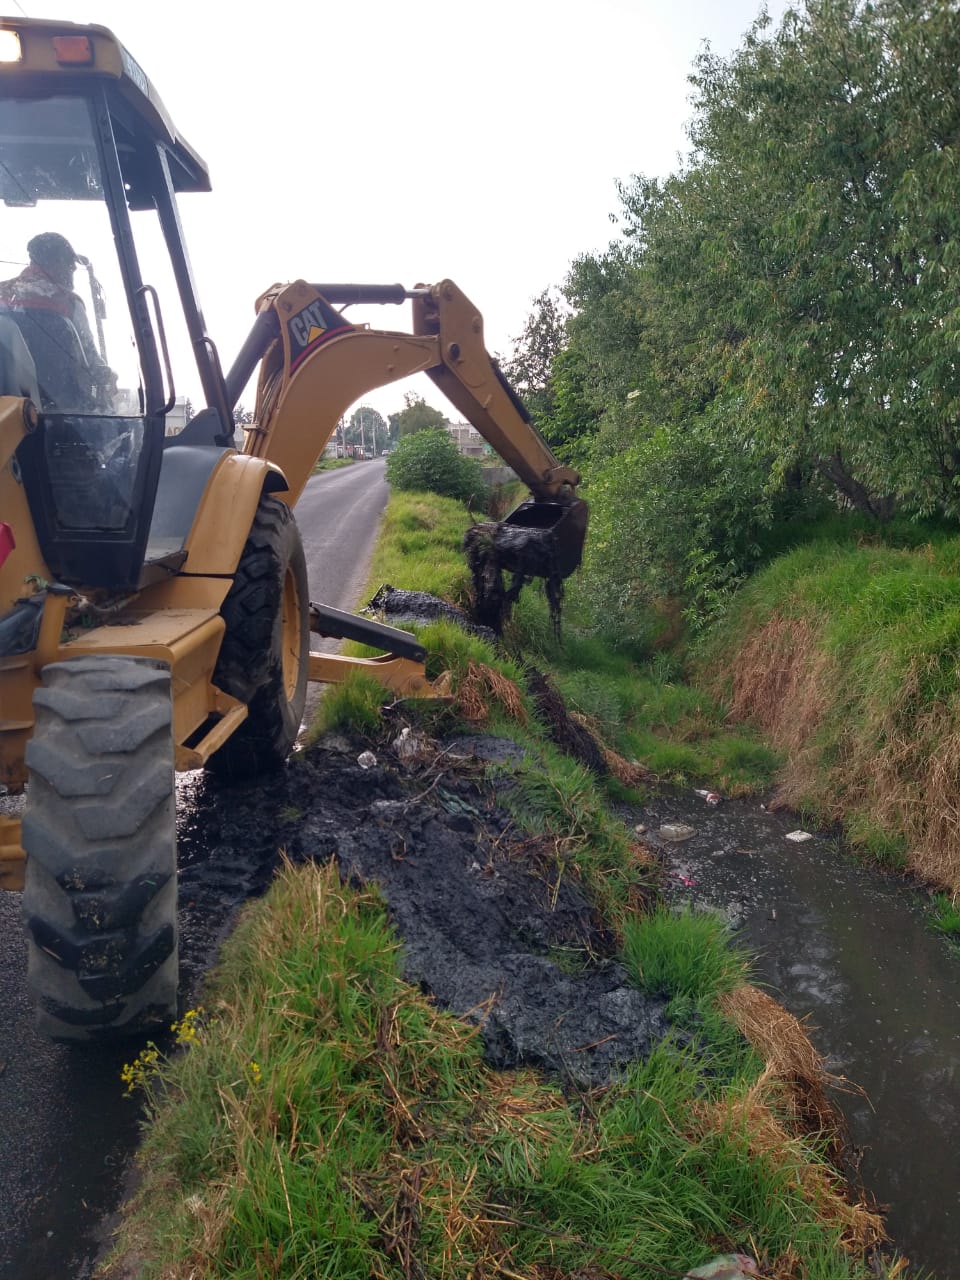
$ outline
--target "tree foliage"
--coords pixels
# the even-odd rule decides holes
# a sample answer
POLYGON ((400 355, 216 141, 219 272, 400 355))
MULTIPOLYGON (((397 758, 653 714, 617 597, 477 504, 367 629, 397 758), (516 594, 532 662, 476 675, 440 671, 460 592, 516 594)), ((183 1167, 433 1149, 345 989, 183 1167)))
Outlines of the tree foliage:
POLYGON ((593 529, 615 528, 625 545, 613 558, 619 572, 631 546, 635 579, 699 592, 698 564, 712 583, 748 572, 762 529, 805 488, 883 520, 895 511, 960 516, 960 79, 960 17, 956 0, 809 0, 775 29, 763 16, 730 58, 704 51, 694 66, 691 151, 679 170, 662 180, 636 176, 621 186, 620 238, 607 252, 578 259, 564 287, 573 311, 548 376, 554 419, 561 385, 590 433, 587 451, 596 469, 593 529), (667 481, 689 514, 661 500, 667 481))
POLYGON ((522 332, 513 342, 511 355, 499 361, 505 376, 520 396, 540 432, 565 461, 578 457, 579 443, 597 423, 597 408, 588 394, 589 372, 580 349, 569 342, 568 328, 571 318, 571 309, 563 294, 548 288, 537 296, 522 332))
POLYGON ((430 405, 421 397, 411 392, 407 392, 404 398, 405 408, 396 415, 391 415, 391 422, 396 421, 399 439, 425 430, 442 428, 446 420, 442 412, 430 405))
POLYGON ((387 460, 386 476, 389 483, 399 490, 428 491, 467 502, 482 496, 486 489, 479 461, 461 455, 456 444, 446 430, 434 426, 403 436, 387 460))
POLYGON ((344 429, 344 443, 355 446, 364 445, 367 451, 378 455, 386 447, 389 437, 389 430, 386 422, 378 411, 370 406, 360 405, 352 414, 344 429))

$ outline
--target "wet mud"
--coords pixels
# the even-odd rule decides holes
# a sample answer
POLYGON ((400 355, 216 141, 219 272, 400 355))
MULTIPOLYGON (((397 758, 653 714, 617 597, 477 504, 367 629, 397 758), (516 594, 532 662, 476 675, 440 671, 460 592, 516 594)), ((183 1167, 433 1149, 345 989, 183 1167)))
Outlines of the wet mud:
POLYGON ((497 641, 493 630, 476 622, 463 610, 429 593, 395 588, 388 584, 383 584, 365 607, 364 612, 375 614, 389 624, 400 627, 428 623, 440 620, 451 621, 463 630, 491 642, 497 641))
POLYGON ((645 996, 630 985, 627 974, 614 958, 614 941, 570 874, 562 874, 548 847, 517 832, 489 784, 482 782, 477 760, 516 750, 513 744, 477 736, 441 744, 434 759, 405 768, 385 750, 378 753, 382 762, 364 770, 356 761, 362 744, 329 739, 290 766, 285 775, 286 794, 298 813, 284 844, 291 860, 336 858, 344 878, 380 889, 401 940, 404 976, 434 997, 442 1007, 478 1023, 488 1061, 498 1067, 533 1066, 580 1087, 603 1083, 629 1062, 644 1057, 669 1031, 663 1001, 645 996))

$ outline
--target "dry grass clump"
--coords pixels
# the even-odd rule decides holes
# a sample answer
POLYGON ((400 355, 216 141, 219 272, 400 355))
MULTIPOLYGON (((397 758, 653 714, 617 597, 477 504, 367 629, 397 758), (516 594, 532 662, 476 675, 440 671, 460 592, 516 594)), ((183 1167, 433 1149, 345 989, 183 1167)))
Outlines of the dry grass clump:
POLYGON ((719 1010, 737 1026, 747 1040, 765 1059, 765 1071, 744 1095, 697 1108, 698 1121, 709 1128, 743 1132, 751 1156, 767 1158, 780 1168, 796 1161, 797 1175, 807 1200, 817 1205, 824 1218, 841 1226, 843 1246, 859 1255, 887 1239, 881 1216, 861 1202, 851 1203, 845 1196, 842 1181, 828 1166, 808 1162, 797 1149, 797 1134, 819 1134, 833 1160, 838 1160, 843 1150, 841 1117, 825 1093, 828 1086, 842 1086, 845 1082, 827 1072, 822 1059, 807 1036, 802 1024, 766 993, 749 984, 744 984, 718 997, 719 1010))
POLYGON ((638 788, 655 779, 655 775, 647 768, 637 761, 628 760, 605 743, 600 720, 596 717, 579 711, 570 711, 570 719, 588 732, 598 745, 604 760, 612 776, 625 785, 632 788, 638 788))
POLYGON ((746 1039, 763 1057, 769 1070, 792 1089, 792 1108, 795 1118, 804 1130, 825 1133, 838 1129, 839 1116, 825 1094, 826 1085, 842 1083, 826 1071, 821 1057, 810 1041, 802 1024, 769 995, 756 987, 745 983, 718 997, 720 1011, 736 1025, 746 1039))
POLYGON ((756 634, 751 636, 734 657, 730 677, 732 681, 731 716, 737 720, 748 720, 758 725, 776 746, 793 754, 808 742, 833 700, 834 681, 830 677, 830 662, 817 646, 817 632, 807 620, 775 614, 756 634))
POLYGON ((485 724, 489 717, 491 700, 499 703, 510 718, 522 725, 528 724, 528 716, 522 693, 516 683, 493 668, 471 659, 455 695, 456 706, 465 719, 478 724, 485 724))
MULTIPOLYGON (((886 1239, 882 1217, 861 1202, 851 1203, 845 1196, 841 1178, 825 1164, 811 1162, 807 1151, 797 1136, 791 1134, 778 1113, 791 1105, 790 1091, 779 1078, 775 1068, 769 1065, 761 1076, 743 1095, 718 1102, 700 1102, 693 1105, 691 1113, 695 1131, 702 1135, 714 1132, 742 1141, 749 1158, 766 1161, 776 1171, 787 1171, 809 1203, 815 1206, 821 1220, 839 1227, 841 1246, 850 1253, 861 1256, 886 1239)), ((794 1270, 787 1274, 803 1275, 794 1270)))
POLYGON ((652 775, 650 771, 638 762, 627 760, 616 752, 608 748, 602 748, 604 758, 612 775, 619 781, 630 788, 638 788, 651 781, 652 775))
POLYGON ((808 1038, 801 1022, 787 1011, 772 997, 757 987, 744 983, 719 997, 720 1011, 733 1022, 748 1041, 783 1078, 796 1074, 811 1078, 824 1076, 823 1061, 808 1038))

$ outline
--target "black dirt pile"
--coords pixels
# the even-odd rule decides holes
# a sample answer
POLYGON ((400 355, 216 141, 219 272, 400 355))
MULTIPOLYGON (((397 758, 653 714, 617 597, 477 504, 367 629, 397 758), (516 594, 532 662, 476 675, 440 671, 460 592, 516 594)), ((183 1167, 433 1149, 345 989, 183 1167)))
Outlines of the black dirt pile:
POLYGON ((336 857, 344 877, 380 888, 403 945, 405 977, 433 995, 440 1006, 479 1022, 488 1059, 497 1067, 533 1066, 584 1087, 605 1082, 631 1061, 645 1057, 670 1029, 662 1001, 645 996, 629 984, 626 973, 613 958, 614 943, 567 868, 561 873, 551 847, 516 831, 488 785, 481 781, 477 758, 497 755, 498 741, 476 736, 403 766, 388 749, 378 751, 379 762, 364 769, 357 761, 364 748, 333 737, 316 746, 287 769, 284 802, 293 816, 279 836, 292 859, 336 857))
POLYGON ((363 612, 374 614, 391 625, 398 626, 423 624, 439 620, 452 621, 463 630, 495 643, 496 637, 492 629, 475 623, 464 610, 427 592, 398 589, 384 583, 364 608, 363 612))
POLYGON ((548 729, 551 739, 558 748, 582 764, 599 777, 608 776, 610 769, 602 748, 587 728, 571 717, 561 694, 546 676, 530 667, 526 674, 527 686, 535 701, 539 717, 548 729))

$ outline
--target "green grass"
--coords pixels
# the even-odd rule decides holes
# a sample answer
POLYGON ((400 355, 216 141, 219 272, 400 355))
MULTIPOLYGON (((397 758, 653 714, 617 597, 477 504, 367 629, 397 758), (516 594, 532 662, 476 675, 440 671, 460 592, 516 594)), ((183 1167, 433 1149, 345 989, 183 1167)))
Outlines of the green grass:
POLYGON ((765 1157, 752 1151, 753 1134, 736 1101, 752 1086, 756 1067, 743 1052, 723 1079, 704 1043, 664 1043, 615 1086, 588 1099, 571 1099, 530 1073, 496 1073, 484 1066, 476 1033, 436 1008, 397 974, 398 946, 378 901, 342 885, 334 869, 310 866, 283 872, 265 900, 252 905, 226 947, 207 1000, 208 1018, 190 1049, 162 1067, 150 1090, 151 1125, 140 1159, 142 1183, 105 1276, 119 1276, 132 1259, 141 1280, 183 1280, 199 1273, 211 1280, 401 1277, 614 1275, 639 1280, 661 1270, 678 1275, 724 1250, 746 1243, 771 1264, 792 1250, 804 1275, 827 1280, 865 1280, 868 1268, 840 1250, 841 1226, 818 1216, 803 1190, 816 1151, 799 1141, 765 1157))
POLYGON ((321 457, 314 466, 313 473, 319 473, 341 469, 344 467, 354 465, 354 459, 350 458, 341 458, 321 457))
POLYGON ((368 581, 370 595, 383 582, 400 589, 424 591, 454 602, 465 601, 469 576, 461 549, 463 536, 473 519, 466 508, 455 500, 427 494, 392 492, 384 517, 368 581))
POLYGON ((528 738, 526 758, 520 764, 491 769, 491 775, 509 777, 510 786, 498 788, 498 801, 510 811, 521 830, 548 836, 552 849, 552 868, 547 874, 554 885, 565 875, 572 875, 581 883, 608 923, 618 934, 635 911, 638 901, 649 893, 655 881, 655 868, 648 862, 639 860, 624 825, 610 815, 604 800, 604 788, 587 769, 546 742, 528 738))
POLYGON ((960 938, 960 907, 948 893, 938 893, 933 896, 931 918, 931 925, 935 930, 952 938, 960 938))
POLYGON ((568 585, 569 602, 559 642, 553 634, 545 601, 535 590, 522 597, 508 638, 535 662, 548 665, 569 708, 599 725, 606 743, 623 755, 646 766, 657 778, 678 785, 701 783, 729 795, 755 794, 769 788, 783 757, 749 728, 729 726, 723 702, 685 681, 681 661, 673 654, 643 651, 638 642, 616 644, 604 633, 585 632, 578 583, 568 585))
POLYGON ((310 741, 314 741, 319 735, 337 729, 360 735, 374 733, 381 725, 381 707, 392 696, 379 682, 362 672, 352 672, 343 683, 330 686, 321 700, 309 735, 310 741))
POLYGON ((648 917, 629 921, 625 930, 623 953, 628 970, 638 986, 654 995, 698 1001, 731 990, 745 979, 747 970, 746 958, 731 947, 727 929, 719 917, 712 913, 699 913, 688 909, 679 915, 662 907, 648 917))

